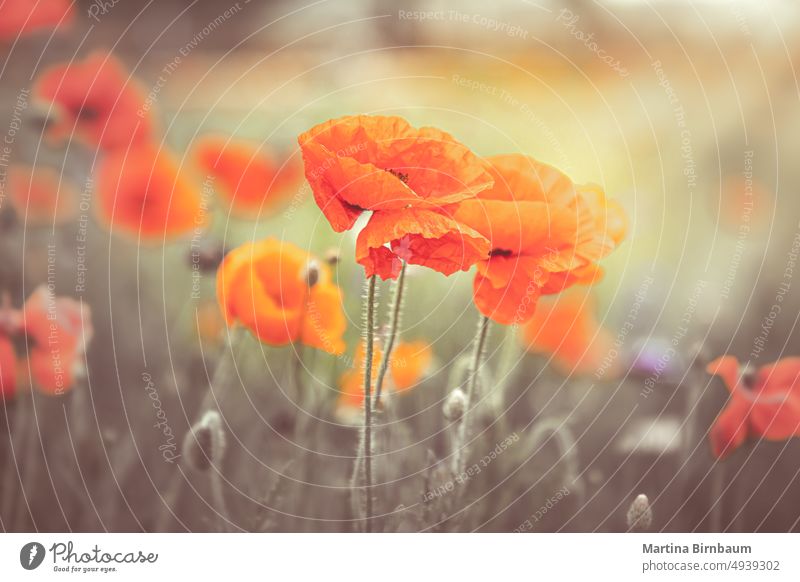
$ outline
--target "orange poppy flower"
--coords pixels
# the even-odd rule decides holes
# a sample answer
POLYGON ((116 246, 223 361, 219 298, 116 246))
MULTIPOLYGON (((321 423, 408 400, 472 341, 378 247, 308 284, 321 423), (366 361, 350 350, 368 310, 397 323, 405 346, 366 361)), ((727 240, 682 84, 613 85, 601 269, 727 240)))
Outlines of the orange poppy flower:
POLYGON ((57 109, 54 121, 49 120, 45 130, 48 138, 53 141, 61 141, 75 135, 93 147, 108 151, 127 147, 153 138, 153 119, 146 109, 146 93, 114 56, 103 52, 94 52, 82 61, 57 65, 44 72, 35 84, 34 94, 45 101, 54 103, 57 109))
POLYGON ((371 211, 372 215, 357 239, 356 260, 365 267, 367 277, 377 274, 384 279, 398 277, 402 260, 434 269, 446 275, 468 268, 488 254, 489 246, 485 237, 455 219, 453 213, 458 203, 491 186, 492 179, 478 158, 465 146, 446 133, 434 128, 413 128, 403 118, 359 115, 327 121, 300 135, 298 139, 303 155, 306 175, 318 205, 335 231, 340 232, 351 229, 362 212, 371 211))
POLYGON ((247 328, 264 343, 277 346, 297 342, 335 354, 342 354, 345 347, 342 337, 346 330, 347 322, 342 309, 341 290, 331 282, 331 273, 327 265, 319 263, 312 255, 290 243, 272 238, 267 239, 243 245, 227 253, 217 273, 217 297, 228 325, 239 323, 247 328))
POLYGON ((19 216, 23 218, 29 225, 51 225, 64 223, 75 217, 78 207, 78 192, 72 184, 63 180, 56 170, 52 168, 34 168, 16 165, 12 165, 9 169, 7 185, 10 201, 19 216))
POLYGON ((722 378, 731 396, 725 408, 717 418, 709 434, 713 454, 719 458, 724 458, 750 438, 780 441, 795 436, 800 436, 800 357, 790 357, 761 367, 757 370, 741 366, 734 356, 723 356, 708 364, 707 372, 722 378))
MULTIPOLYGON (((396 392, 404 392, 416 386, 428 371, 432 358, 432 352, 429 345, 421 341, 400 342, 394 347, 389 365, 389 387, 396 392)), ((340 377, 340 388, 339 405, 348 408, 359 408, 363 405, 364 397, 365 363, 365 348, 361 342, 356 350, 352 367, 340 377)), ((382 350, 376 346, 373 350, 373 361, 372 374, 373 390, 382 356, 382 350)))
POLYGON ((97 211, 100 220, 112 230, 117 229, 145 240, 158 242, 164 239, 184 235, 195 229, 203 228, 205 221, 205 209, 197 188, 179 170, 178 163, 169 152, 154 145, 144 144, 133 149, 110 153, 101 160, 96 179, 97 211))
POLYGON ((569 178, 554 168, 522 155, 505 155, 488 158, 487 162, 494 179, 494 186, 478 194, 477 198, 460 203, 454 217, 490 239, 491 249, 489 256, 478 264, 473 290, 475 303, 481 313, 502 324, 522 323, 532 318, 539 295, 558 293, 575 284, 590 284, 602 277, 602 270, 595 262, 611 252, 624 238, 627 226, 624 212, 617 202, 606 199, 602 189, 596 186, 575 186, 569 178))
POLYGON ((56 297, 43 285, 35 290, 25 303, 22 313, 22 329, 27 341, 27 355, 27 364, 35 386, 42 392, 49 395, 61 395, 73 387, 77 371, 81 369, 86 346, 93 334, 90 308, 70 298, 56 297))
POLYGON ((205 172, 213 176, 219 186, 218 190, 228 202, 233 213, 240 216, 254 218, 262 214, 270 215, 283 205, 287 203, 293 194, 293 187, 298 184, 302 175, 300 165, 296 158, 290 158, 284 163, 257 143, 219 136, 203 137, 195 147, 195 156, 200 167, 205 172))
POLYGON ((19 36, 23 36, 44 29, 56 29, 71 24, 73 18, 72 3, 68 0, 6 0, 0 4, 0 41, 14 41, 19 36))
POLYGON ((610 333, 597 322, 594 312, 594 303, 590 297, 582 293, 568 293, 552 299, 541 301, 530 320, 522 327, 522 341, 529 351, 552 356, 552 362, 556 368, 568 375, 588 374, 598 369, 613 345, 613 339, 610 333))

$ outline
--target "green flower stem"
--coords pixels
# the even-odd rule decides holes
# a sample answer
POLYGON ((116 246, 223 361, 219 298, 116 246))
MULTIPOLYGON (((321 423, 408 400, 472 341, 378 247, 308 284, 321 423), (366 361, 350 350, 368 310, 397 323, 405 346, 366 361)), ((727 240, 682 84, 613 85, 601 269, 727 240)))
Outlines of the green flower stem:
POLYGON ((400 323, 404 290, 406 269, 406 262, 403 260, 399 275, 394 287, 393 299, 391 305, 391 312, 390 325, 384 351, 378 372, 376 383, 374 402, 374 407, 377 407, 380 401, 383 384, 390 362, 391 354, 393 350, 398 330, 400 323))

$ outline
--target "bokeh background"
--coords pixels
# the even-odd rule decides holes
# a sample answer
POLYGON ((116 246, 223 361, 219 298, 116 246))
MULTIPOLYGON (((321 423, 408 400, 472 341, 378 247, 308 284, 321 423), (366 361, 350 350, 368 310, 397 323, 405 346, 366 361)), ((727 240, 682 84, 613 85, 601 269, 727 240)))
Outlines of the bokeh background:
MULTIPOLYGON (((654 507, 653 531, 787 531, 800 529, 800 445, 794 441, 751 443, 720 464, 711 455, 706 434, 728 394, 696 361, 729 353, 747 361, 796 251, 800 225, 798 150, 800 146, 800 5, 791 0, 577 0, 281 2, 124 1, 76 3, 76 21, 70 30, 32 35, 0 49, 0 131, 9 126, 21 92, 47 67, 101 48, 114 52, 150 92, 165 142, 189 164, 190 144, 201 134, 218 132, 256 140, 299 157, 295 136, 325 119, 356 113, 402 115, 413 124, 441 126, 481 155, 523 152, 562 169, 578 182, 595 181, 623 204, 631 220, 627 241, 607 261, 607 278, 593 290, 601 323, 617 340, 619 375, 564 378, 543 359, 512 348, 515 330, 494 329, 487 352, 490 369, 504 369, 503 358, 513 358, 500 417, 484 417, 473 449, 488 451, 513 432, 521 439, 471 483, 457 520, 446 520, 440 529, 511 531, 548 504, 532 531, 625 531, 625 513, 635 496, 645 492, 654 507), (665 363, 651 391, 644 386, 660 361, 665 363), (551 498, 566 485, 571 493, 553 505, 551 498)), ((202 298, 193 298, 187 242, 143 248, 89 221, 86 290, 76 294, 76 222, 59 229, 33 229, 8 217, 1 240, 3 285, 21 300, 47 278, 47 245, 56 244, 56 288, 92 306, 94 332, 84 384, 61 400, 33 394, 3 407, 2 523, 5 530, 207 531, 218 527, 207 478, 163 459, 146 378, 151 378, 178 441, 194 421, 217 361, 226 354, 225 333, 204 333, 215 324, 214 273, 202 277, 202 298), (24 442, 36 443, 27 459, 12 454, 24 442)), ((214 393, 229 435, 223 482, 232 529, 280 531, 349 531, 354 529, 348 487, 358 433, 335 415, 337 379, 349 362, 318 353, 305 362, 320 406, 309 412, 285 386, 293 348, 269 348, 249 338, 237 355, 235 380, 214 393), (295 438, 297 422, 304 422, 303 439, 295 438)), ((449 277, 411 270, 402 335, 431 343, 436 360, 423 384, 394 401, 385 415, 391 430, 381 435, 377 495, 386 531, 417 531, 432 460, 449 454, 440 411, 453 364, 468 351, 475 323, 470 273, 449 277)), ((284 238, 322 255, 334 247, 342 256, 336 275, 345 295, 351 349, 358 342, 362 272, 352 261, 354 237, 334 234, 302 186, 288 211, 247 221, 217 213, 211 232, 229 248, 267 234, 284 238)), ((56 166, 91 195, 94 153, 76 144, 53 149, 33 122, 24 122, 12 145, 14 161, 56 166)), ((799 353, 800 282, 789 276, 787 294, 757 364, 799 353)))

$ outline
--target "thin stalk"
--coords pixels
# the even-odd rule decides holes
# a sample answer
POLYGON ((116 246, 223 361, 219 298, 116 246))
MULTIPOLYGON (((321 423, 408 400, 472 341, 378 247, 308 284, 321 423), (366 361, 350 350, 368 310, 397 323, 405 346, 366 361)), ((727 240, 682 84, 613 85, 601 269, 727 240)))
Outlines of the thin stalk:
POLYGON ((384 379, 388 369, 398 330, 400 323, 405 282, 406 266, 406 262, 403 260, 399 275, 394 287, 393 297, 390 309, 391 310, 390 323, 386 344, 380 365, 376 381, 376 385, 374 401, 374 406, 377 407, 380 401, 384 379))
POLYGON ((208 470, 214 505, 216 510, 219 528, 222 532, 229 533, 232 531, 227 518, 229 514, 225 500, 221 475, 217 467, 212 467, 208 470))
POLYGON ((459 424, 455 447, 453 462, 454 473, 457 477, 462 471, 463 461, 466 457, 464 450, 469 433, 471 417, 472 399, 476 391, 476 387, 480 372, 481 361, 488 332, 490 318, 482 315, 478 324, 478 329, 473 344, 473 351, 465 393, 466 400, 464 414, 459 424))
POLYGON ((374 275, 368 278, 365 320, 365 343, 364 400, 363 452, 365 504, 365 533, 371 533, 372 527, 372 423, 372 395, 371 395, 374 342, 375 299, 376 291, 376 276, 374 275))

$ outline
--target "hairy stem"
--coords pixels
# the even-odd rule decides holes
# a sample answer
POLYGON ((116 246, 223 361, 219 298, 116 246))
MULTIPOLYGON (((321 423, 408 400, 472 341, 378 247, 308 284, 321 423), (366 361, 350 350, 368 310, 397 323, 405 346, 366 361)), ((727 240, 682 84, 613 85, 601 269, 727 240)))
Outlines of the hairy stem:
POLYGON ((489 318, 482 315, 479 321, 476 335, 473 342, 473 350, 465 392, 465 407, 464 414, 459 424, 457 436, 454 446, 453 469, 456 476, 462 472, 466 454, 464 450, 468 438, 471 419, 472 398, 474 397, 479 376, 482 357, 489 327, 489 318))
POLYGON ((372 527, 372 422, 372 395, 371 395, 374 342, 375 299, 376 291, 376 276, 374 275, 368 278, 365 320, 365 359, 364 382, 364 437, 363 441, 365 508, 365 531, 370 534, 372 527))
POLYGON ((384 379, 386 375, 390 362, 391 355, 395 342, 400 323, 405 282, 406 266, 406 262, 403 261, 399 276, 394 286, 394 292, 391 307, 390 325, 384 351, 376 380, 376 385, 374 401, 374 406, 377 407, 380 401, 384 379))

